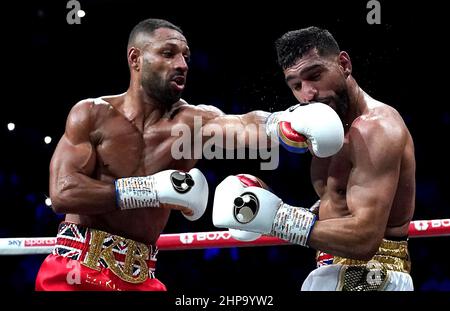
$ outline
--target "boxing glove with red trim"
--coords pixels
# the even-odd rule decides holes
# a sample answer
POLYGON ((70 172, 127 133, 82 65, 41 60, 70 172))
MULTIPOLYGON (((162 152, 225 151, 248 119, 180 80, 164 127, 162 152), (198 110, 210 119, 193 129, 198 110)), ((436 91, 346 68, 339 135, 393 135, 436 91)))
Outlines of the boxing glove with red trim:
POLYGON ((330 107, 322 103, 310 103, 308 104, 298 104, 289 108, 288 110, 279 112, 272 113, 266 120, 266 133, 273 140, 278 140, 288 150, 292 152, 302 153, 308 150, 308 141, 311 143, 312 151, 317 157, 328 157, 337 153, 343 145, 344 137, 344 131, 342 123, 336 112, 330 107))
POLYGON ((216 227, 242 230, 275 236, 295 244, 307 246, 308 238, 316 219, 316 215, 305 208, 291 206, 285 203, 278 197, 264 188, 252 186, 246 188, 238 176, 229 176, 217 186, 215 193, 213 209, 213 223, 216 227))
MULTIPOLYGON (((262 236, 260 235, 262 234, 253 232, 235 229, 229 228, 229 231, 232 237, 237 240, 242 241, 253 241, 262 236)), ((236 175, 236 176, 244 187, 248 187, 253 186, 257 187, 268 188, 267 185, 258 178, 254 176, 247 174, 238 174, 240 175, 236 175)))

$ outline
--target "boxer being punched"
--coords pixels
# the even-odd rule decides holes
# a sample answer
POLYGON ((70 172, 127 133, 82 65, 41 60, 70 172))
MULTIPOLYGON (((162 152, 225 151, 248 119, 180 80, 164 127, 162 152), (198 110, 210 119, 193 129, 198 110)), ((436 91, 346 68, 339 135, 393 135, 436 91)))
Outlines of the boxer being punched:
POLYGON ((415 194, 415 162, 413 140, 399 113, 393 108, 372 98, 360 88, 352 75, 352 65, 348 54, 340 50, 336 41, 328 31, 313 27, 285 33, 276 43, 279 64, 282 68, 288 85, 297 99, 305 105, 271 115, 268 119, 267 131, 276 131, 279 135, 285 121, 298 123, 291 126, 299 133, 313 135, 309 139, 312 151, 311 175, 312 183, 320 199, 314 206, 313 210, 285 205, 280 198, 256 184, 241 183, 241 177, 230 176, 217 187, 213 212, 213 220, 216 226, 244 230, 276 236, 296 244, 313 247, 318 250, 318 268, 312 272, 303 283, 302 290, 413 290, 407 246, 408 228, 414 212, 415 194), (324 127, 312 131, 307 124, 300 122, 303 108, 322 106, 321 102, 334 109, 340 117, 345 133, 343 147, 330 156, 318 157, 322 150, 315 137, 322 139, 324 127))

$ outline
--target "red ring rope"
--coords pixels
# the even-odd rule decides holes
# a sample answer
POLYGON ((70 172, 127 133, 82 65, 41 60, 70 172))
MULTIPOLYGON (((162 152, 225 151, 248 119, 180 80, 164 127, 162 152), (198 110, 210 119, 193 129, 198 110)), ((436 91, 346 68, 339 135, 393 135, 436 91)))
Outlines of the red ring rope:
MULTIPOLYGON (((161 235, 157 243, 160 250, 176 250, 214 248, 239 247, 285 245, 290 243, 274 237, 263 236, 253 241, 246 242, 235 240, 228 231, 213 231, 209 232, 184 233, 178 234, 165 234, 161 235)), ((50 253, 56 241, 56 237, 46 237, 42 238, 4 238, 0 239, 0 255, 46 254, 44 253, 50 253)), ((409 234, 410 238, 423 237, 450 236, 450 219, 438 219, 436 220, 419 220, 411 222, 409 228, 409 234)))

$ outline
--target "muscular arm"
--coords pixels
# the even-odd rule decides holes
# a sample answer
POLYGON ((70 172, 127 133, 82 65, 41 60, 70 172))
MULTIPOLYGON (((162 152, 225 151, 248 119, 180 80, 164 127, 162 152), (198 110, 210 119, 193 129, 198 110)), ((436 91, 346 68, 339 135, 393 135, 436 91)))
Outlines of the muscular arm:
POLYGON ((368 260, 375 254, 384 235, 392 203, 395 196, 398 182, 402 155, 406 141, 406 134, 402 126, 398 124, 388 124, 383 120, 370 120, 361 125, 355 125, 350 132, 350 155, 353 167, 348 180, 346 196, 347 206, 351 214, 349 217, 327 219, 317 221, 311 233, 309 244, 314 248, 340 256, 368 260))
POLYGON ((256 147, 258 142, 258 146, 261 145, 261 139, 264 139, 263 147, 268 146, 270 140, 267 136, 265 130, 265 122, 269 114, 268 112, 262 111, 254 111, 241 115, 229 115, 225 114, 215 107, 209 106, 199 106, 202 110, 202 116, 204 119, 202 130, 202 136, 206 138, 215 135, 222 134, 223 148, 252 147, 256 147), (234 142, 230 146, 227 142, 234 142))
POLYGON ((94 147, 91 143, 90 138, 91 127, 89 115, 93 102, 83 101, 74 106, 69 115, 67 120, 65 132, 58 144, 52 158, 50 166, 50 195, 54 211, 58 213, 75 214, 82 214, 86 215, 106 213, 115 210, 115 191, 113 183, 107 183, 94 179, 90 177, 94 172, 96 160, 96 155, 94 147))

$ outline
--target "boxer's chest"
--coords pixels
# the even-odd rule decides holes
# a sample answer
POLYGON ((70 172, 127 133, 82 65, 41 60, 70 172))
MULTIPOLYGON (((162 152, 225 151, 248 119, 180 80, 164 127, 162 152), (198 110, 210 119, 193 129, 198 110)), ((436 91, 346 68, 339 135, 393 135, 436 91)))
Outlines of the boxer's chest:
POLYGON ((348 146, 344 143, 343 147, 337 154, 330 158, 322 159, 314 158, 311 165, 311 172, 312 182, 316 192, 319 196, 321 200, 319 215, 320 219, 324 219, 347 216, 349 213, 346 200, 346 192, 350 174, 352 169, 352 165, 350 161, 348 146))
POLYGON ((189 159, 178 159, 174 153, 172 147, 179 137, 171 134, 172 124, 166 120, 162 120, 154 125, 148 126, 141 132, 129 121, 120 117, 116 117, 105 121, 98 130, 101 138, 96 145, 97 155, 97 166, 100 174, 105 174, 117 177, 132 176, 140 176, 149 175, 165 169, 174 169, 189 170, 196 163, 189 159))
POLYGON ((331 157, 322 159, 314 157, 311 164, 311 176, 313 185, 317 193, 321 196, 329 195, 334 196, 345 196, 345 193, 352 168, 352 164, 350 160, 350 151, 348 142, 344 142, 342 149, 335 155, 331 157))

